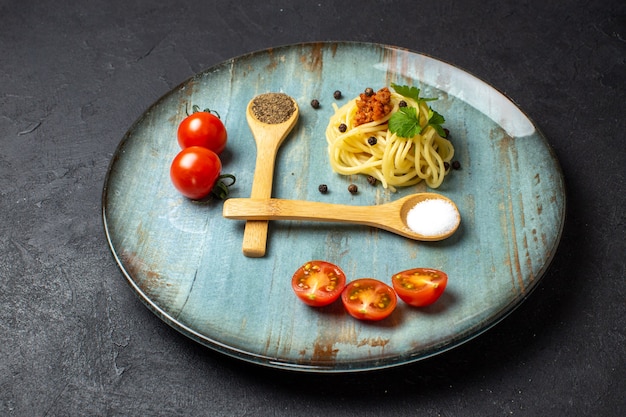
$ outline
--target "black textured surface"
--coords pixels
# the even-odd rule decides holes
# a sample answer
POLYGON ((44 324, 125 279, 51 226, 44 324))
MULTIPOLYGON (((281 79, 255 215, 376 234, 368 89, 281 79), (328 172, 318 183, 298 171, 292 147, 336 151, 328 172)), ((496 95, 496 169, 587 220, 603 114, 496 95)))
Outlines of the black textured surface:
POLYGON ((235 3, 211 1, 68 1, 52 2, 0 0, 0 416, 119 416, 123 415, 308 416, 330 415, 345 416, 615 416, 626 415, 625 164, 626 7, 623 1, 387 1, 373 2, 325 1, 244 1, 235 3), (505 92, 525 110, 546 135, 562 165, 568 190, 568 212, 562 243, 542 284, 517 311, 489 332, 452 351, 409 366, 363 374, 321 376, 280 372, 235 361, 195 344, 161 322, 132 293, 109 252, 101 222, 101 190, 109 160, 127 128, 153 101, 190 76, 228 58, 272 46, 315 40, 353 40, 386 43, 412 49, 458 65, 505 92))

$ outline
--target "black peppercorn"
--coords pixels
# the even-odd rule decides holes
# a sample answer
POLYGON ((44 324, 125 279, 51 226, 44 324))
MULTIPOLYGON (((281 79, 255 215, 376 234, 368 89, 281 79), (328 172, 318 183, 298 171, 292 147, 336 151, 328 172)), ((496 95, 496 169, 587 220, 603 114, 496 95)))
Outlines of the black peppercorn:
POLYGON ((320 184, 318 188, 319 192, 323 194, 326 194, 328 192, 328 188, 326 184, 320 184))
POLYGON ((377 144, 377 138, 374 136, 370 136, 367 141, 369 145, 373 146, 377 144))
POLYGON ((347 130, 347 126, 343 123, 341 123, 338 127, 339 131, 343 133, 344 132, 347 130))
POLYGON ((452 166, 453 169, 458 170, 461 168, 461 165, 459 161, 453 161, 452 166))
POLYGON ((403 100, 401 100, 398 104, 399 107, 407 107, 407 102, 403 100))
POLYGON ((311 106, 315 109, 318 109, 320 106, 320 104, 318 100, 317 99, 313 99, 311 102, 311 106))
POLYGON ((449 136, 450 131, 446 128, 443 128, 443 130, 445 134, 444 138, 445 137, 448 138, 449 136))
POLYGON ((444 162, 444 168, 446 171, 450 168, 450 164, 448 162, 444 162))
POLYGON ((370 175, 367 178, 368 183, 373 186, 377 184, 377 179, 374 177, 370 175))
POLYGON ((333 93, 334 98, 338 100, 339 99, 343 96, 342 95, 341 91, 337 90, 333 93))
POLYGON ((353 184, 350 184, 348 187, 348 191, 352 194, 356 194, 358 192, 358 188, 357 185, 353 184))
POLYGON ((368 97, 373 95, 374 93, 373 89, 369 87, 364 90, 365 95, 368 96, 368 97))

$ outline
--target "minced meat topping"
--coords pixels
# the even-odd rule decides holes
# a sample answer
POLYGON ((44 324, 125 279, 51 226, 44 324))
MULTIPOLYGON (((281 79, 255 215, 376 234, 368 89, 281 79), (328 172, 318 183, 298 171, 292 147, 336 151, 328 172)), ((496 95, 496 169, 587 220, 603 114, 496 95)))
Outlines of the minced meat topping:
POLYGON ((393 106, 391 103, 391 94, 388 88, 384 87, 373 94, 361 93, 356 102, 357 108, 354 123, 356 126, 383 118, 392 110, 393 106))

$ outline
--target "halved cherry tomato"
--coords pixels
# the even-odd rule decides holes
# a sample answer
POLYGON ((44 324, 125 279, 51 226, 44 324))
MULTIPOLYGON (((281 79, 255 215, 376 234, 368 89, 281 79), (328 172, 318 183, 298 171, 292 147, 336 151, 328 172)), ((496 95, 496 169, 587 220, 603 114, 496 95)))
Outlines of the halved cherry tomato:
POLYGON ((421 307, 432 304, 441 296, 445 289, 448 281, 448 277, 446 273, 438 270, 427 268, 415 268, 394 274, 392 277, 392 284, 399 297, 410 306, 421 307))
POLYGON ((196 146, 192 146, 184 149, 176 155, 171 165, 170 172, 172 183, 179 192, 190 199, 202 199, 206 197, 210 194, 220 175, 222 165, 220 160, 216 153, 206 148, 196 146))
POLYGON ((343 271, 337 266, 329 262, 317 260, 313 260, 306 263, 299 268, 294 274, 292 278, 292 288, 296 295, 305 303, 311 306, 318 307, 325 306, 330 304, 339 298, 346 283, 346 277, 343 271))
POLYGON ((211 150, 217 154, 220 154, 225 149, 227 141, 227 133, 225 127, 220 118, 207 111, 196 111, 185 118, 179 125, 177 132, 178 142, 182 149, 192 146, 200 146, 211 150))
POLYGON ((375 321, 384 319, 390 315, 394 310, 397 304, 397 299, 395 291, 388 285, 378 280, 370 278, 363 278, 352 281, 347 285, 342 294, 342 301, 349 314, 358 319, 375 321))

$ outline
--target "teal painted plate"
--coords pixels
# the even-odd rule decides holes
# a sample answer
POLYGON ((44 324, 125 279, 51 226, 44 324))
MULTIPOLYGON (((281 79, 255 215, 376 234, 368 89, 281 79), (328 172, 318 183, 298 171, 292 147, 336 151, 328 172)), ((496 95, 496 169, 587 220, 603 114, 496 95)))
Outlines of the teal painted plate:
POLYGON ((103 214, 105 230, 113 254, 130 286, 158 317, 193 340, 225 354, 261 365, 301 371, 344 372, 377 369, 411 363, 454 347, 490 328, 520 304, 539 283, 555 254, 564 224, 565 194, 561 169, 544 136, 519 108, 495 88, 450 64, 404 49, 375 43, 304 43, 270 49, 234 58, 194 76, 161 98, 142 115, 123 138, 111 162, 103 190, 103 214), (237 176, 231 197, 249 197, 255 164, 256 147, 245 118, 246 104, 257 94, 282 91, 297 100, 301 111, 300 121, 279 150, 275 172, 273 197, 358 205, 378 204, 427 189, 423 184, 393 193, 368 184, 364 176, 342 177, 332 172, 328 162, 324 131, 333 108, 358 95, 366 87, 377 89, 392 83, 417 85, 425 97, 439 97, 431 106, 444 115, 461 169, 453 171, 437 191, 455 201, 463 218, 457 234, 442 242, 417 242, 364 226, 282 221, 270 222, 268 252, 264 258, 247 258, 241 253, 243 222, 223 219, 220 202, 196 203, 181 197, 169 182, 169 164, 179 150, 175 129, 193 103, 219 111, 230 137, 223 158, 223 171, 237 176), (338 264, 350 278, 373 277, 389 283, 392 273, 416 267, 430 267, 448 272, 450 282, 442 298, 428 308, 415 309, 401 303, 392 316, 376 324, 357 321, 344 312, 340 302, 321 309, 310 308, 297 300, 290 287, 291 275, 303 262, 318 258, 338 264), (351 182, 357 184, 360 192, 353 196, 346 189, 351 182), (320 183, 328 184, 329 194, 321 195, 317 189, 320 183), (317 98, 322 106, 316 110, 308 103, 317 98), (335 89, 342 91, 344 99, 333 99, 335 89))

